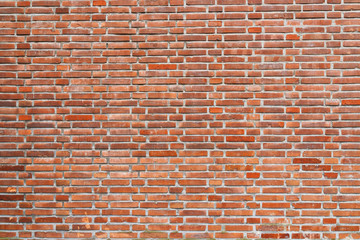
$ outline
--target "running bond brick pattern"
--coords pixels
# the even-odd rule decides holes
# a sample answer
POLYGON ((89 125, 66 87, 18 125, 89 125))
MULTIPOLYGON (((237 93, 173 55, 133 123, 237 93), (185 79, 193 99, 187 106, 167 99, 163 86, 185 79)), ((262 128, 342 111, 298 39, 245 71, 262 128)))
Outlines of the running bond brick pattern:
POLYGON ((241 239, 331 239, 360 238, 360 0, 94 0, 54 1, 2 0, 0 4, 0 119, 0 171, 0 237, 7 239, 114 239, 118 238, 167 239, 241 239))

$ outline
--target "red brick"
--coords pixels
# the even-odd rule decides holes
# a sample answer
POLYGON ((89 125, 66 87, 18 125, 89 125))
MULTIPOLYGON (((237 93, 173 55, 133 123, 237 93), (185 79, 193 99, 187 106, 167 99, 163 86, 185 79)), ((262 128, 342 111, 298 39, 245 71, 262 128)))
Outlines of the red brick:
POLYGON ((0 159, 0 206, 1 238, 127 238, 210 238, 285 239, 324 238, 343 239, 350 235, 358 239, 358 187, 360 146, 359 115, 359 69, 358 0, 313 0, 247 0, 123 0, 37 1, 2 1, 0 13, 1 42, 0 61, 0 159))

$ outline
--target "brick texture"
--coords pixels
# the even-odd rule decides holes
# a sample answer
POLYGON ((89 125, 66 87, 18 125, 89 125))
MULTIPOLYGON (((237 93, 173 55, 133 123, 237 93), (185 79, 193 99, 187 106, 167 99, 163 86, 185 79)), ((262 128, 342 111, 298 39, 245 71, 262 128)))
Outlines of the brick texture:
POLYGON ((0 8, 0 237, 28 239, 114 239, 118 238, 167 239, 279 239, 360 239, 360 0, 59 0, 55 1, 1 0, 0 8))

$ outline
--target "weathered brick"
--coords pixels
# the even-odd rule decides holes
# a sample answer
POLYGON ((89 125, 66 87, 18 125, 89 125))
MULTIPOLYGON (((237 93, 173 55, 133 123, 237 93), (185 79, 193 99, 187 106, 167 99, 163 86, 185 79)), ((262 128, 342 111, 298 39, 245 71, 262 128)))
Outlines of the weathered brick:
POLYGON ((145 0, 19 1, 9 0, 0 3, 1 50, 0 55, 0 186, 0 238, 99 239, 124 238, 225 239, 229 238, 264 239, 332 239, 359 238, 358 213, 360 138, 359 49, 359 0, 295 0, 145 0))

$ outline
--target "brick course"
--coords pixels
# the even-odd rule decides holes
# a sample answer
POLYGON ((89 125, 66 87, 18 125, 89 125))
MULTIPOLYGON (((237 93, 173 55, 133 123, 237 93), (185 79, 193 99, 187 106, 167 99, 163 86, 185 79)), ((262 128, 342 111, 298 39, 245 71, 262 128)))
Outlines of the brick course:
POLYGON ((133 238, 154 239, 162 238, 181 239, 306 239, 360 239, 360 172, 360 0, 100 0, 50 1, 2 0, 0 4, 0 238, 41 239, 100 239, 133 238))

